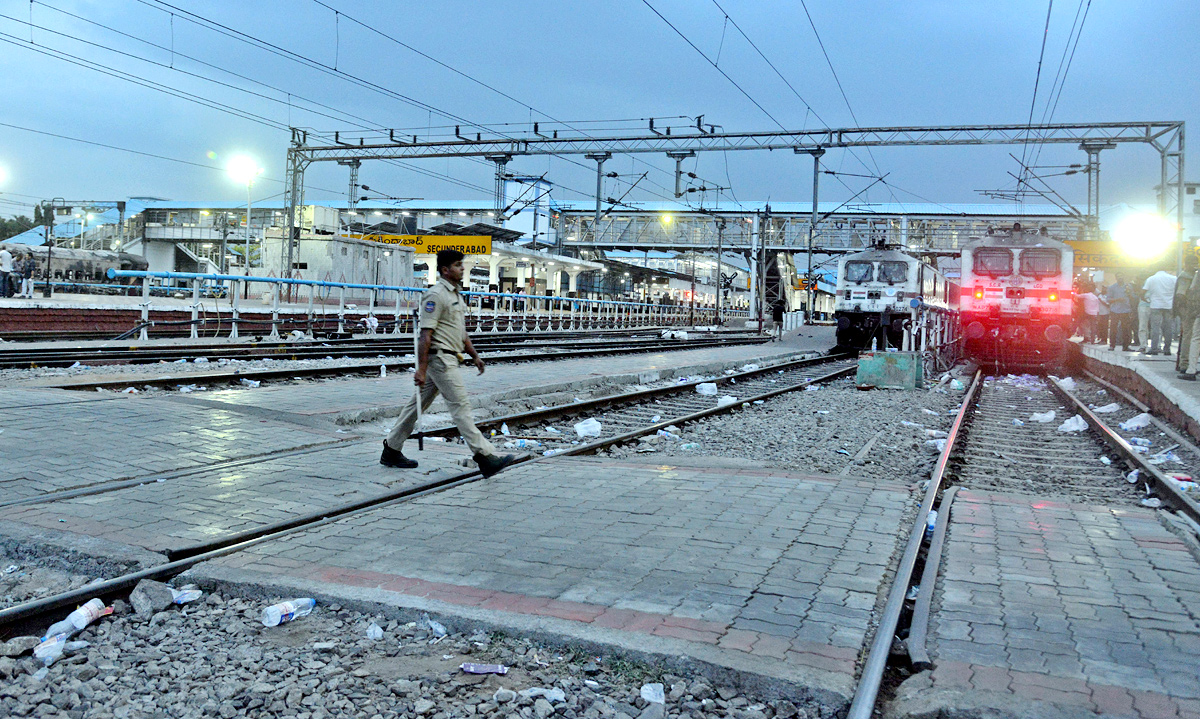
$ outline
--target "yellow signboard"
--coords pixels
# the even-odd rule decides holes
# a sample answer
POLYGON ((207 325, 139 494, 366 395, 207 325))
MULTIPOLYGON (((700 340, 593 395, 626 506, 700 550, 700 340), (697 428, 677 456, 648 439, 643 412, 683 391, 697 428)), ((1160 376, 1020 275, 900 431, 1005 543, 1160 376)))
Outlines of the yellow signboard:
POLYGON ((492 236, 442 235, 367 235, 354 238, 389 244, 397 244, 412 248, 417 254, 435 254, 439 251, 447 249, 457 250, 467 255, 490 255, 492 251, 492 236))
POLYGON ((1074 248, 1074 264, 1076 268, 1099 268, 1104 269, 1132 267, 1143 263, 1125 255, 1117 242, 1110 241, 1069 240, 1065 243, 1074 248))

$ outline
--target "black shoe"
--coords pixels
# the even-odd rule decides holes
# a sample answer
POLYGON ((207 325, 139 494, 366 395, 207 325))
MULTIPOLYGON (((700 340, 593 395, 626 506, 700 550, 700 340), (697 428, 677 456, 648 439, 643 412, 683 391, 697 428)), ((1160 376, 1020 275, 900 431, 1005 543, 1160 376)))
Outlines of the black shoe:
POLYGON ((1135 351, 1129 346, 1124 346, 1123 348, 1122 346, 1122 351, 1127 352, 1135 351))
POLYGON ((393 468, 408 469, 413 469, 418 467, 418 461, 405 457, 402 452, 390 448, 384 440, 384 447, 380 459, 380 464, 393 468))
POLYGON ((503 469, 516 461, 516 456, 511 454, 500 456, 489 456, 480 454, 476 454, 472 457, 478 465, 482 475, 486 478, 494 475, 503 469))
POLYGON ((1180 379, 1188 381, 1197 381, 1197 377, 1196 373, 1181 373, 1178 375, 1180 379))

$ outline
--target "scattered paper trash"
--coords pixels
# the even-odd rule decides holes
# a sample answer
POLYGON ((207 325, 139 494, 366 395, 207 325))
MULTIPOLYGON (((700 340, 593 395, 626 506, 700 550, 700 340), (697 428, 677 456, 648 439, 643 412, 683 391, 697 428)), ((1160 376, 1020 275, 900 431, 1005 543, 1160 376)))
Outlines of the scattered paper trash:
POLYGON ((241 378, 239 381, 241 385, 250 388, 258 388, 260 385, 260 381, 250 379, 246 378, 241 378))
POLYGON ((950 388, 956 391, 962 391, 966 389, 964 383, 957 379, 952 379, 950 382, 950 388))
POLYGON ((1052 410, 1044 413, 1032 413, 1030 417, 1030 421, 1041 423, 1053 422, 1056 417, 1056 412, 1052 410))
POLYGON ((1080 415, 1076 414, 1058 426, 1058 431, 1063 432, 1076 432, 1086 430, 1088 427, 1087 423, 1080 415))
POLYGON ((542 455, 545 457, 549 457, 557 455, 566 452, 567 450, 563 448, 557 449, 551 449, 543 451, 542 455))
POLYGON ((464 673, 473 674, 493 674, 502 675, 507 674, 508 670, 507 666, 499 664, 491 664, 469 663, 460 664, 460 668, 464 673))
POLYGON ((1100 458, 1100 462, 1106 466, 1110 466, 1112 463, 1111 459, 1106 456, 1101 456, 1100 458))
POLYGON ((368 627, 366 631, 366 637, 371 640, 376 641, 383 638, 383 629, 373 621, 368 627))
POLYGON ((542 446, 542 443, 535 440, 521 438, 505 442, 503 446, 507 449, 528 449, 542 446))
POLYGON ((1065 391, 1076 391, 1077 386, 1073 378, 1069 377, 1060 378, 1050 375, 1051 379, 1055 380, 1065 391))
POLYGON ((600 436, 602 430, 602 426, 600 422, 594 418, 589 418, 573 425, 576 433, 580 438, 591 437, 596 437, 600 436))
POLYGON ((942 438, 940 439, 932 439, 925 441, 924 446, 927 451, 938 454, 944 451, 947 441, 946 439, 942 438))
POLYGON ((751 372, 760 369, 760 366, 757 364, 746 364, 741 367, 741 371, 746 372, 751 372))
POLYGON ((663 683, 652 683, 643 685, 640 689, 640 694, 641 698, 650 703, 665 704, 665 692, 663 683))
POLYGON ((680 445, 680 450, 690 451, 700 449, 700 444, 696 443, 685 443, 680 445))
POLYGON ((717 407, 719 408, 729 406, 737 403, 739 398, 732 396, 726 395, 720 397, 717 402, 717 407))
POLYGON ((1132 431, 1147 427, 1153 422, 1150 414, 1144 412, 1124 422, 1120 423, 1120 428, 1128 431, 1132 431))
POLYGON ((1111 403, 1101 407, 1096 407, 1093 411, 1100 414, 1113 413, 1120 411, 1121 407, 1119 403, 1111 403))
POLYGON ((1025 422, 1019 419, 1015 418, 1012 421, 1013 426, 1024 426, 1025 422))
POLYGON ((424 621, 432 633, 437 637, 445 637, 448 633, 446 627, 432 618, 426 613, 423 616, 424 621))
POLYGON ((181 605, 186 604, 194 601, 198 599, 203 595, 203 591, 197 588, 193 585, 188 585, 181 589, 170 588, 173 596, 173 603, 181 605))
POLYGON ((517 693, 523 697, 532 699, 540 696, 552 703, 562 703, 566 701, 565 691, 555 688, 532 687, 521 691, 517 693))
POLYGON ((701 383, 696 386, 696 392, 703 395, 709 395, 714 396, 718 394, 718 388, 716 383, 701 383))
POLYGON ((933 429, 927 429, 923 432, 927 437, 937 439, 944 438, 948 437, 948 433, 944 431, 933 429))

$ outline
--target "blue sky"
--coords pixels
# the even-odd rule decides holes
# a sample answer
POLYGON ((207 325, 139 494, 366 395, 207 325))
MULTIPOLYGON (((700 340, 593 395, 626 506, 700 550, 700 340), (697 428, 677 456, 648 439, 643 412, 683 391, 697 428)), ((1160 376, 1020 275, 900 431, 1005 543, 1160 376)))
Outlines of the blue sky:
MULTIPOLYGON (((854 125, 801 4, 717 0, 822 119, 816 119, 709 0, 619 0, 607 3, 328 0, 291 2, 3 0, 0 6, 0 67, 6 90, 0 121, 0 215, 32 212, 19 204, 43 198, 114 199, 143 195, 186 200, 237 200, 245 193, 219 169, 235 153, 250 153, 266 168, 254 194, 260 198, 281 192, 289 124, 329 132, 362 126, 407 128, 423 136, 459 122, 440 113, 520 131, 549 116, 573 122, 658 117, 657 125, 689 123, 665 118, 698 115, 729 130, 773 130, 775 123, 652 12, 654 7, 724 70, 763 108, 788 128, 854 125), (232 39, 192 21, 214 21, 374 85, 378 92, 232 39), (129 77, 262 119, 258 123, 80 66, 81 62, 100 63, 129 77), (196 163, 188 165, 14 129, 13 125, 196 163), (356 24, 357 20, 495 88, 490 90, 356 24), (70 62, 35 51, 49 49, 71 54, 70 62), (413 107, 398 94, 437 109, 413 107)), ((909 2, 806 0, 860 126, 1024 122, 1029 114, 1048 1, 979 2, 919 0, 909 2)), ((1057 121, 1183 120, 1200 129, 1197 52, 1200 12, 1186 0, 1093 1, 1053 119, 1057 121)), ((989 202, 975 190, 1011 186, 1009 148, 880 148, 859 158, 887 173, 900 201, 989 202)), ((738 199, 807 200, 811 192, 810 160, 786 153, 706 154, 685 166, 712 184, 731 185, 738 199)), ((445 159, 421 162, 419 167, 457 183, 378 163, 364 165, 361 181, 393 196, 458 199, 486 198, 492 183, 490 165, 445 159)), ((1104 201, 1148 202, 1158 179, 1158 155, 1145 146, 1130 145, 1102 155, 1104 201)), ((618 197, 636 176, 651 171, 629 198, 662 201, 672 183, 666 157, 615 158, 605 167, 628 177, 608 183, 604 194, 618 197)), ((546 176, 559 185, 558 198, 577 201, 594 191, 593 172, 562 159, 532 158, 513 161, 511 171, 546 176)), ((1041 117, 1080 1, 1054 2, 1035 117, 1041 117)), ((346 169, 321 165, 308 173, 309 198, 334 201, 347 185, 346 169)), ((826 177, 821 200, 843 200, 863 187, 868 179, 826 177)), ((1086 180, 1076 176, 1053 178, 1051 184, 1079 207, 1085 205, 1086 180)), ((1083 162, 1082 151, 1049 147, 1038 156, 1043 166, 1083 162)), ((829 169, 866 174, 860 161, 840 150, 824 156, 829 169)), ((868 199, 889 202, 892 194, 877 187, 868 199)), ((644 127, 642 121, 576 127, 644 127)))

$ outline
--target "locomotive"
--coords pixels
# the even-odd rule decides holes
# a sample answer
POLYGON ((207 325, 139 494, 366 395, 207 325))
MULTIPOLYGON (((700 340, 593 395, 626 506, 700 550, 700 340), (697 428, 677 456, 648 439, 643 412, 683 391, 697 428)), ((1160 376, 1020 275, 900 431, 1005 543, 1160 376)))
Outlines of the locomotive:
POLYGON ((1061 361, 1071 329, 1073 249, 1064 242, 1051 238, 1045 229, 1025 230, 1017 223, 1010 229, 990 229, 987 235, 962 245, 962 294, 959 310, 965 333, 966 353, 978 362, 1006 370, 1038 370, 1050 367, 1061 361))
MULTIPOLYGON (((33 279, 39 283, 45 281, 47 255, 49 254, 53 282, 112 284, 106 274, 109 268, 120 270, 148 270, 148 262, 144 256, 129 253, 101 250, 89 250, 55 247, 50 252, 46 246, 33 246, 24 244, 0 242, 0 248, 8 249, 14 258, 26 252, 32 253, 35 265, 33 279)), ((120 284, 132 284, 133 280, 121 280, 120 284)))
POLYGON ((920 349, 904 343, 906 331, 912 330, 914 320, 922 319, 922 331, 931 330, 939 336, 946 334, 953 324, 955 307, 958 300, 958 286, 946 278, 937 268, 899 250, 877 247, 840 258, 834 315, 837 325, 836 336, 838 349, 847 350, 881 349, 920 349))

